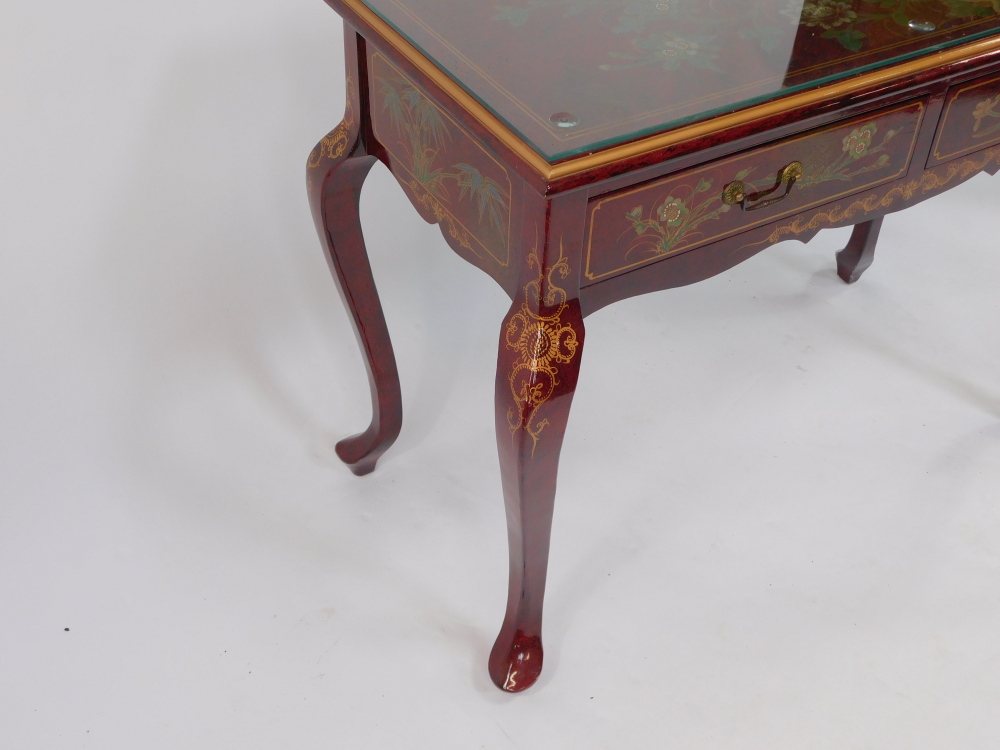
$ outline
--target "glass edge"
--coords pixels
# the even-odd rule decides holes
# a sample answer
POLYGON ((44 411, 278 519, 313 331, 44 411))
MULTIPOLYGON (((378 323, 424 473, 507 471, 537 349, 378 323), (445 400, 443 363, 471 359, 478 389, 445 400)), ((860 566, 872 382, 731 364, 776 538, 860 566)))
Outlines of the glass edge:
MULTIPOLYGON (((543 149, 525 134, 506 119, 481 97, 473 91, 453 74, 433 55, 428 52, 407 33, 386 16, 383 12, 362 0, 366 6, 417 50, 424 57, 435 65, 440 71, 491 114, 516 136, 533 150, 543 159, 551 164, 557 159, 565 158, 560 154, 552 154, 543 149)), ((587 145, 583 151, 575 151, 571 154, 575 156, 595 149, 587 145)), ((632 138, 630 133, 626 138, 632 138)))
POLYGON ((656 134, 668 132, 682 126, 709 119, 767 101, 777 101, 789 95, 821 86, 834 81, 843 80, 868 72, 966 43, 998 33, 998 28, 993 28, 936 45, 893 57, 887 62, 876 62, 844 72, 830 75, 800 84, 772 93, 746 99, 664 124, 656 125, 634 131, 622 137, 612 137, 597 141, 580 148, 570 149, 545 157, 551 164, 564 163, 577 157, 598 152, 621 145, 634 142, 656 134))
POLYGON ((850 78, 874 70, 989 36, 998 32, 997 28, 987 29, 980 32, 897 56, 887 61, 875 62, 845 72, 837 73, 793 86, 776 92, 742 100, 693 115, 629 132, 623 135, 610 137, 578 147, 555 152, 550 152, 540 146, 455 76, 433 55, 428 52, 407 33, 378 9, 363 0, 366 6, 401 36, 454 83, 481 105, 516 136, 552 166, 564 163, 573 159, 637 141, 656 134, 665 133, 683 126, 709 119, 767 101, 775 101, 795 93, 818 87, 831 82, 850 78))

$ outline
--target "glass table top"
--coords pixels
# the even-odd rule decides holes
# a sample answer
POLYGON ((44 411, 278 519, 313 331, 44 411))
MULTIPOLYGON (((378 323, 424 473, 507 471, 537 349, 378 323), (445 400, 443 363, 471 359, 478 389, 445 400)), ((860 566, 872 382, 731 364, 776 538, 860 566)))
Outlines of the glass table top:
POLYGON ((789 93, 995 33, 1000 27, 1000 0, 362 0, 551 163, 789 93))

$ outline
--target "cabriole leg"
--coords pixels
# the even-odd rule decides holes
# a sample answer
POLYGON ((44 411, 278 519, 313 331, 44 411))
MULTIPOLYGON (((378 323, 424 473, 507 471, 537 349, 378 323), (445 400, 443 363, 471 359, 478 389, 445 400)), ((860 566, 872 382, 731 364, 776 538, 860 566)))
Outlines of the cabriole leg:
POLYGON ((855 225, 852 235, 847 246, 836 254, 838 274, 842 280, 849 284, 857 281, 865 270, 872 264, 876 245, 883 219, 877 218, 855 225))
MULTIPOLYGON (((340 441, 336 446, 337 455, 358 475, 370 473, 381 455, 392 445, 400 431, 402 419, 401 395, 397 370, 391 343, 364 243, 358 210, 362 183, 376 159, 366 152, 355 113, 362 109, 357 81, 348 74, 348 103, 343 122, 319 142, 310 155, 307 168, 307 179, 311 207, 318 232, 324 246, 328 263, 351 319, 364 357, 370 384, 373 416, 369 427, 363 432, 340 441)), ((347 70, 359 75, 358 48, 360 41, 354 31, 346 29, 347 70)))
POLYGON ((534 254, 529 260, 530 267, 538 270, 538 280, 529 283, 514 301, 506 317, 500 336, 496 385, 496 431, 507 520, 510 560, 508 601, 504 622, 490 655, 489 670, 493 682, 504 691, 517 692, 531 686, 541 673, 543 653, 541 639, 542 612, 558 462, 582 355, 584 331, 579 303, 576 299, 569 300, 557 283, 570 272, 563 258, 544 270, 534 254))

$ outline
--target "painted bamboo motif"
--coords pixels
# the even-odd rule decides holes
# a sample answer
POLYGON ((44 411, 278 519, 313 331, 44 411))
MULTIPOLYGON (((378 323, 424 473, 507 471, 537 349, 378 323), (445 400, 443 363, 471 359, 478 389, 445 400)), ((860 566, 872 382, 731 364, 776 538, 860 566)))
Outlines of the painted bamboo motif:
POLYGON ((476 144, 420 90, 379 57, 375 82, 377 108, 373 123, 380 141, 394 158, 393 171, 401 167, 403 174, 396 174, 419 203, 464 247, 480 255, 488 254, 504 266, 508 261, 511 186, 503 166, 485 159, 481 147, 476 144))

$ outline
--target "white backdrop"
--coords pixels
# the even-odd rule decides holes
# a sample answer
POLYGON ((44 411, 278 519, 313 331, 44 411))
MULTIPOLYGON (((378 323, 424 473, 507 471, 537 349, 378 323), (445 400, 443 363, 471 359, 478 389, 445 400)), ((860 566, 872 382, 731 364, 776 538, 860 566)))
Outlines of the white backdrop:
POLYGON ((875 264, 855 287, 836 279, 833 258, 848 230, 826 231, 808 245, 785 243, 703 284, 620 303, 589 318, 585 363, 563 456, 547 603, 546 668, 538 685, 521 696, 502 695, 489 681, 484 666, 505 605, 506 543, 492 425, 492 386, 498 328, 508 302, 494 282, 450 253, 436 228, 422 223, 385 169, 377 165, 364 191, 363 219, 397 351, 406 410, 403 434, 372 477, 356 478, 334 458, 333 443, 368 423, 367 385, 356 345, 314 235, 304 191, 304 157, 343 112, 342 42, 338 16, 321 2, 29 3, 6 3, 0 33, 0 737, 11 748, 373 748, 648 748, 833 749, 995 748, 1000 722, 1000 296, 1000 181, 981 176, 937 199, 886 220, 875 264))

